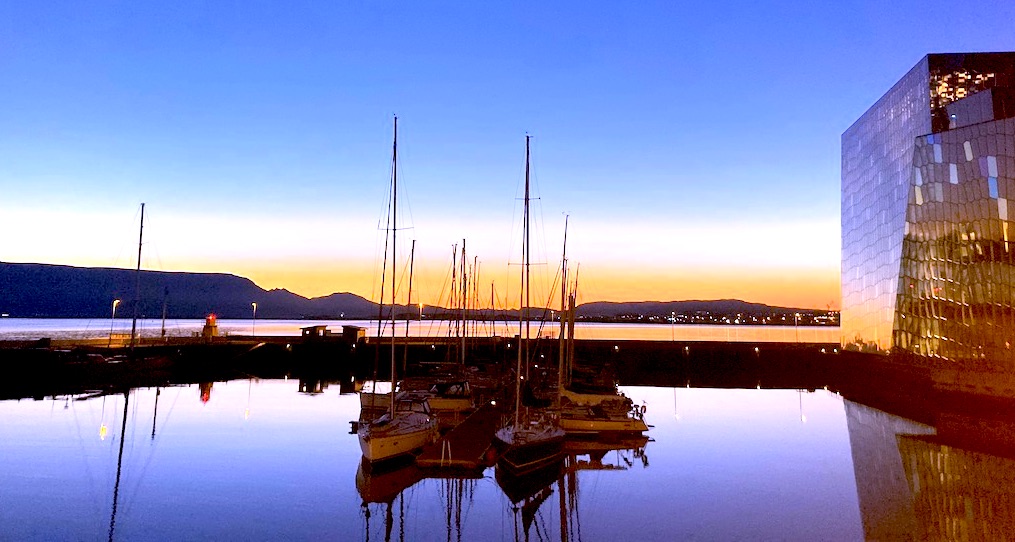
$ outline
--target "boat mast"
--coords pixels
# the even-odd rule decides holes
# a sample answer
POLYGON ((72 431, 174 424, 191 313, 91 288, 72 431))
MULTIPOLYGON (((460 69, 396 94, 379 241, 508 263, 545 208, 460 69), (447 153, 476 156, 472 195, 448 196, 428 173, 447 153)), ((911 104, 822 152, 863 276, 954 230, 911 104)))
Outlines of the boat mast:
POLYGON ((461 255, 461 285, 459 299, 461 307, 461 315, 462 331, 460 335, 460 362, 463 367, 465 364, 465 355, 467 327, 467 321, 466 317, 467 311, 466 302, 468 280, 466 270, 466 241, 463 237, 463 249, 461 255))
MULTIPOLYGON (((451 281, 451 289, 448 300, 448 308, 454 313, 454 306, 457 302, 458 297, 457 293, 458 283, 457 275, 458 271, 458 267, 457 244, 454 244, 452 254, 451 281)), ((454 337, 457 338, 460 332, 460 323, 457 317, 454 320, 454 337)), ((448 327, 448 338, 451 339, 452 327, 450 324, 448 327)))
POLYGON ((530 330, 529 326, 530 286, 530 149, 530 140, 531 136, 526 135, 526 157, 525 180, 524 211, 524 230, 525 240, 523 248, 525 283, 524 293, 525 297, 524 313, 525 325, 525 371, 526 381, 529 377, 529 353, 528 353, 530 330))
POLYGON ((144 213, 145 203, 141 203, 141 212, 139 234, 138 251, 137 264, 135 278, 135 296, 133 310, 132 325, 130 341, 131 354, 133 354, 136 340, 136 333, 138 310, 138 306, 140 302, 140 276, 143 233, 144 213))
POLYGON ((526 133, 526 154, 523 221, 522 270, 520 295, 519 328, 519 340, 516 373, 516 394, 515 417, 515 427, 520 426, 522 364, 524 358, 527 364, 528 320, 528 246, 529 238, 528 234, 529 218, 529 160, 530 136, 526 133))
POLYGON ((406 309, 406 332, 405 330, 406 343, 404 353, 402 369, 404 374, 407 368, 407 361, 409 346, 408 342, 410 321, 411 314, 409 310, 412 305, 411 299, 413 274, 414 263, 415 239, 413 239, 412 242, 410 254, 409 279, 406 309))
POLYGON ((558 392, 555 399, 558 407, 560 403, 560 395, 563 391, 564 383, 564 376, 566 352, 565 331, 565 314, 570 315, 566 311, 565 301, 567 286, 567 269, 566 246, 568 221, 569 217, 565 214, 564 243, 563 241, 561 276, 561 310, 559 319, 560 345, 560 349, 558 361, 558 392))
POLYGON ((164 287, 164 294, 163 303, 162 314, 161 337, 164 339, 166 335, 166 329, 165 324, 167 312, 167 308, 168 296, 169 292, 168 287, 164 287))
MULTIPOLYGON (((474 313, 474 316, 480 312, 479 306, 478 287, 478 280, 480 276, 479 269, 478 256, 474 256, 474 260, 472 268, 472 285, 470 299, 474 313)), ((479 335, 479 327, 476 318, 472 318, 473 326, 473 334, 477 336, 479 335)))
POLYGON ((396 242, 397 228, 397 116, 394 117, 393 140, 392 169, 392 251, 391 298, 391 358, 390 362, 391 378, 390 403, 390 417, 394 420, 395 412, 395 386, 396 382, 395 341, 395 306, 396 294, 395 290, 397 262, 396 255, 397 246, 396 242))

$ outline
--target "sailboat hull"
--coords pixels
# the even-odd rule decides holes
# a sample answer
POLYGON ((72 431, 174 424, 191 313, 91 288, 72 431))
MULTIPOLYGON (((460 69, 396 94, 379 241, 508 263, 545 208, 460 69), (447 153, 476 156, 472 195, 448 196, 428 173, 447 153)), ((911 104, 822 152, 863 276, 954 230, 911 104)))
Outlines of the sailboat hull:
POLYGON ((364 458, 373 463, 384 461, 414 453, 426 446, 435 442, 438 436, 438 428, 437 421, 431 416, 420 413, 400 413, 391 421, 379 421, 361 425, 357 432, 360 445, 364 458))
POLYGON ((540 469, 560 460, 563 454, 563 448, 565 433, 560 427, 549 426, 537 426, 533 427, 504 427, 495 434, 496 446, 502 450, 497 466, 515 475, 521 475, 540 469))
POLYGON ((568 434, 593 436, 594 435, 616 435, 639 434, 648 430, 647 424, 642 420, 629 417, 619 418, 571 417, 562 414, 558 424, 568 434))

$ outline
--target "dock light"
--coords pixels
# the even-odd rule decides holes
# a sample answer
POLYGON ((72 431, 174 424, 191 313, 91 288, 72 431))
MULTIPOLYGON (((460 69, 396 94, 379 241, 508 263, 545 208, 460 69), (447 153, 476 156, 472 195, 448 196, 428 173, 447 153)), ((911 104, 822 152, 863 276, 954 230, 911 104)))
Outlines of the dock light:
POLYGON ((112 303, 112 310, 111 319, 109 340, 107 344, 107 348, 111 346, 112 335, 113 331, 113 326, 115 318, 115 314, 117 307, 121 301, 120 299, 114 299, 112 303))
POLYGON ((252 336, 256 335, 255 334, 256 328, 256 317, 257 303, 255 302, 251 302, 252 310, 253 310, 252 323, 252 336))
POLYGON ((491 400, 490 405, 492 406, 496 406, 496 400, 491 400))
POLYGON ((615 345, 614 347, 614 351, 617 352, 619 352, 619 346, 615 345))

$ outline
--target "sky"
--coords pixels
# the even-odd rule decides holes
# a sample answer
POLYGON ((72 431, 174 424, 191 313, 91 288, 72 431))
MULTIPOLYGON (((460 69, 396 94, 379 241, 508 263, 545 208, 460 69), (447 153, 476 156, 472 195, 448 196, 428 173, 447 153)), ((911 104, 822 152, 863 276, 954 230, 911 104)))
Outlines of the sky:
POLYGON ((803 308, 839 308, 840 134, 928 52, 1015 51, 1015 3, 1005 2, 602 2, 40 2, 12 0, 0 6, 0 261, 133 268, 142 201, 145 205, 144 269, 231 273, 310 297, 345 291, 378 300, 392 164, 392 123, 398 115, 398 297, 408 295, 406 269, 413 239, 413 303, 446 304, 453 247, 464 245, 482 305, 518 306, 526 133, 531 137, 533 299, 553 299, 555 269, 560 267, 567 216, 567 257, 582 301, 734 299, 803 308))

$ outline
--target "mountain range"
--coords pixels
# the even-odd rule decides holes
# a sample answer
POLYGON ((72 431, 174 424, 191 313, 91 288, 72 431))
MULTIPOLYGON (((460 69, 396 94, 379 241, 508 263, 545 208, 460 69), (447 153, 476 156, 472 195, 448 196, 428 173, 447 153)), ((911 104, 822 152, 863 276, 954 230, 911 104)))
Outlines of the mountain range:
MULTIPOLYGON (((0 313, 13 317, 62 318, 102 318, 111 316, 114 300, 118 299, 117 310, 121 317, 132 316, 135 296, 140 300, 137 307, 139 317, 161 318, 164 306, 169 318, 203 318, 212 312, 220 318, 249 318, 253 316, 252 302, 257 304, 257 317, 275 319, 368 319, 377 317, 379 308, 377 304, 358 295, 346 292, 321 297, 307 298, 283 289, 264 290, 249 279, 230 274, 216 273, 141 271, 139 276, 134 270, 117 268, 94 268, 32 263, 0 263, 0 313)), ((790 313, 801 310, 733 300, 707 301, 635 302, 595 302, 579 305, 577 315, 584 319, 613 318, 632 314, 653 315, 685 314, 709 311, 714 314, 759 314, 790 313)), ((434 307, 427 307, 428 316, 450 311, 434 307)), ((408 308, 397 307, 397 312, 417 314, 414 307, 408 308)), ((498 311, 499 316, 514 315, 516 311, 498 311)))

